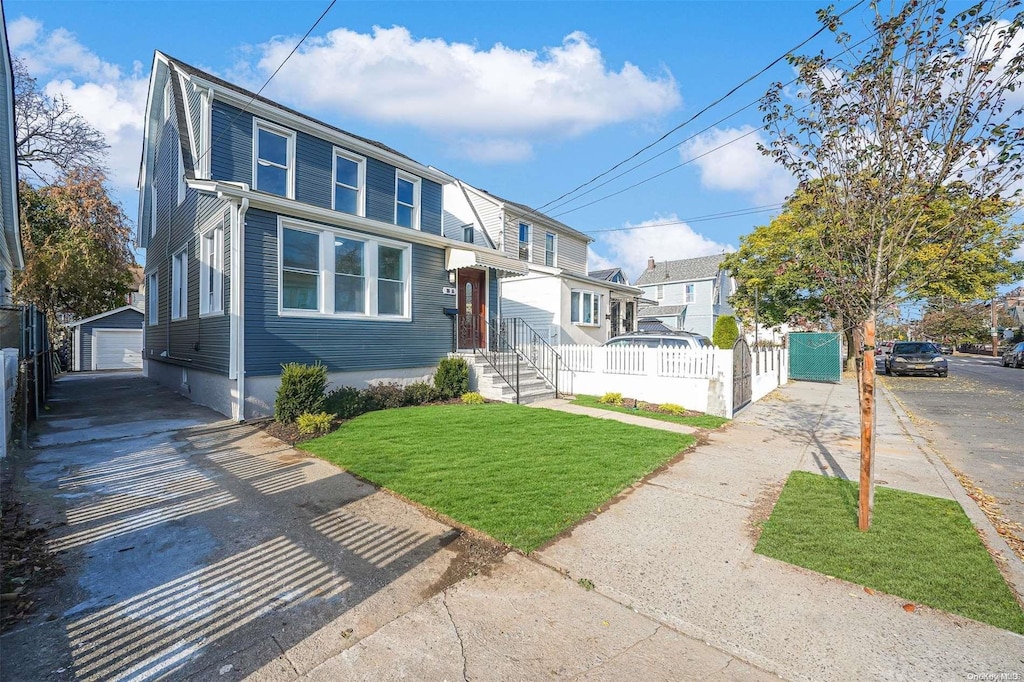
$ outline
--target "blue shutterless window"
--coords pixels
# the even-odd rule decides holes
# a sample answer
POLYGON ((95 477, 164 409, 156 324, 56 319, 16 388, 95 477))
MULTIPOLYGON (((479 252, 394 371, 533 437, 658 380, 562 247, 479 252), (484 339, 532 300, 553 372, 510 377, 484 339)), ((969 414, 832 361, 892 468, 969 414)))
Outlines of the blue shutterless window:
POLYGON ((356 215, 363 215, 363 196, 365 181, 365 159, 336 149, 334 156, 334 179, 333 206, 335 210, 356 215))
POLYGON ((364 242, 335 236, 335 312, 360 313, 366 313, 366 289, 364 259, 364 242))
POLYGON ((396 176, 396 201, 395 224, 419 230, 420 179, 399 172, 396 176))
POLYGON ((255 189, 280 196, 290 197, 294 167, 294 133, 270 125, 264 122, 256 121, 255 127, 254 172, 254 181, 255 189))

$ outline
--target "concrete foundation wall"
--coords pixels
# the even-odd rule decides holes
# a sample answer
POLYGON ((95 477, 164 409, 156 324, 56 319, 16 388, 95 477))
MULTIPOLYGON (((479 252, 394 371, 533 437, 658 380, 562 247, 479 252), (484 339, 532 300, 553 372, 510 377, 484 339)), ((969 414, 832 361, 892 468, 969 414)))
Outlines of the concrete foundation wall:
POLYGON ((174 365, 144 358, 143 374, 199 404, 210 408, 228 417, 233 417, 233 408, 236 382, 220 374, 174 365))
MULTIPOLYGON (((372 383, 396 382, 404 386, 419 381, 432 382, 436 366, 383 370, 372 370, 353 372, 334 372, 328 374, 328 391, 345 386, 349 386, 361 389, 366 388, 372 383)), ((251 419, 272 416, 274 412, 274 402, 280 382, 280 376, 247 377, 244 385, 246 397, 245 402, 245 419, 251 419)))

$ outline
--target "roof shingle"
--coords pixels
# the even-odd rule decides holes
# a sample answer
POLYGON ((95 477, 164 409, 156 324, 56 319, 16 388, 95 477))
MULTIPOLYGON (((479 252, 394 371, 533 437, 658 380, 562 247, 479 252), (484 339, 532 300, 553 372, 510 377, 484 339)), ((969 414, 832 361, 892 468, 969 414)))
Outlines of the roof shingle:
POLYGON ((725 253, 694 258, 659 262, 655 263, 654 269, 645 270, 636 281, 636 286, 653 285, 667 282, 692 281, 714 278, 720 270, 720 266, 726 255, 725 253))

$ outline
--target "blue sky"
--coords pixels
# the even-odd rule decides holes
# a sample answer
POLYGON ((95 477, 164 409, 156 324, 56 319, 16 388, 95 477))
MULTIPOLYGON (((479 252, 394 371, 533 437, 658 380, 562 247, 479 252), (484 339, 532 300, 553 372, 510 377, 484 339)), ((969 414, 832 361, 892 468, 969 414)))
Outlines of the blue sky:
MULTIPOLYGON (((815 32, 817 2, 415 2, 338 2, 267 90, 268 96, 350 131, 379 140, 419 160, 507 198, 540 207, 656 139, 815 32)), ((4 5, 12 50, 51 93, 61 93, 109 138, 111 179, 127 211, 133 216, 146 84, 155 49, 254 89, 258 88, 327 5, 329 0, 278 2, 51 2, 7 0, 4 5)), ((792 79, 792 70, 783 62, 654 149, 667 152, 642 168, 572 204, 544 211, 595 237, 590 266, 620 265, 635 279, 650 256, 663 259, 704 255, 737 246, 739 237, 770 218, 771 212, 714 220, 692 220, 702 216, 780 203, 793 185, 787 174, 756 152, 757 133, 629 191, 571 212, 563 212, 666 170, 760 125, 760 114, 754 106, 687 143, 682 140, 761 96, 772 81, 792 79), (623 227, 667 223, 637 231, 623 227)), ((825 33, 801 51, 835 50, 825 33)), ((851 16, 850 31, 860 34, 866 19, 859 8, 851 16)))

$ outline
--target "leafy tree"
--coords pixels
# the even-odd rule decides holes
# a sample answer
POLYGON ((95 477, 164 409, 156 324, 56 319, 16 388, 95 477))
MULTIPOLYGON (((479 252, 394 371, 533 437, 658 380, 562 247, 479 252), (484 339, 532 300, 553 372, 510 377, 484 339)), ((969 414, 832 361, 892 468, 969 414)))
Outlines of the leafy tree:
POLYGON ((713 342, 716 347, 724 349, 732 349, 739 337, 739 330, 735 318, 731 315, 722 315, 716 320, 713 331, 713 342))
POLYGON ((932 307, 923 315, 919 325, 920 332, 927 338, 943 340, 955 344, 974 341, 984 341, 989 338, 988 312, 984 305, 972 302, 950 306, 932 307))
POLYGON ((79 166, 101 167, 108 146, 102 134, 77 114, 62 96, 51 97, 40 89, 36 80, 30 75, 24 62, 18 58, 12 58, 14 82, 15 140, 17 163, 44 183, 49 183, 57 176, 68 173, 79 166))
POLYGON ((16 299, 33 303, 53 316, 59 313, 70 313, 79 318, 91 316, 123 304, 133 285, 131 268, 136 263, 130 245, 132 231, 130 223, 121 206, 111 199, 104 185, 104 173, 93 169, 77 169, 53 185, 36 188, 22 181, 19 188, 22 238, 26 259, 26 268, 16 275, 13 292, 16 299))
MULTIPOLYGON (((1024 85, 1024 62, 1016 46, 1024 14, 1011 15, 1019 2, 982 1, 949 18, 942 0, 910 0, 887 15, 873 3, 872 34, 860 43, 842 29, 842 19, 827 8, 818 15, 842 49, 838 56, 790 56, 798 75, 799 107, 790 100, 781 83, 774 85, 761 102, 771 143, 761 150, 793 173, 803 191, 813 196, 814 224, 822 226, 813 260, 815 285, 824 302, 842 313, 847 324, 858 325, 866 348, 874 347, 876 315, 906 298, 925 296, 942 287, 952 290, 966 282, 978 289, 999 280, 999 274, 985 281, 984 274, 999 269, 969 264, 970 251, 989 242, 979 241, 991 210, 990 203, 1018 202, 1024 161, 1024 111, 1010 96, 1024 85)), ((861 408, 861 494, 858 526, 868 529, 873 501, 874 399, 874 363, 865 362, 859 384, 861 408)), ((1006 233, 988 233, 996 241, 1006 233)))

